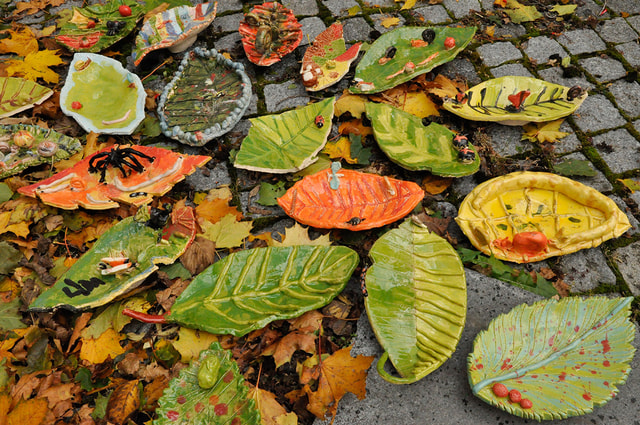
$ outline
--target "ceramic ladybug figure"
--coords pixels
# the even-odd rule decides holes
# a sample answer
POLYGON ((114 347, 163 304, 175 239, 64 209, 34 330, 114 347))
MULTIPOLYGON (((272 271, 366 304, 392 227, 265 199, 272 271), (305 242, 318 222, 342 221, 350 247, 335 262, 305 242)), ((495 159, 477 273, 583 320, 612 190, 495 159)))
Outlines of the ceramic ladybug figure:
POLYGON ((319 115, 315 117, 315 124, 318 128, 322 128, 324 126, 325 122, 324 117, 321 115, 319 115))

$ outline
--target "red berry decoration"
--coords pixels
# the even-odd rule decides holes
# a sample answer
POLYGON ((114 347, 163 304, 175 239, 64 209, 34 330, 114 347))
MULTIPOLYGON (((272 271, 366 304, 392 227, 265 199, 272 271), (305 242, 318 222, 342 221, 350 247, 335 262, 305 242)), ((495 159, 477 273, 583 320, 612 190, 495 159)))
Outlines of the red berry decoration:
POLYGON ((530 409, 532 406, 532 402, 528 399, 522 399, 520 402, 520 406, 524 409, 530 409))
POLYGON ((446 49, 447 50, 453 49, 455 47, 456 43, 454 38, 452 37, 446 37, 444 42, 444 46, 446 49))
POLYGON ((501 398, 506 397, 509 393, 508 389, 507 388, 504 384, 499 383, 495 383, 492 388, 493 391, 496 396, 501 398))
POLYGON ((122 17, 126 17, 131 16, 132 12, 131 8, 129 6, 125 5, 121 5, 118 9, 119 12, 122 17))
POLYGON ((514 389, 513 389, 508 392, 509 397, 509 400, 513 403, 518 403, 522 400, 522 396, 520 392, 518 390, 514 389))
POLYGON ((87 28, 90 29, 95 28, 96 24, 96 22, 92 20, 89 20, 87 23, 87 28))
POLYGON ((71 105, 72 109, 73 109, 77 110, 82 108, 82 104, 80 102, 76 101, 73 101, 71 105))

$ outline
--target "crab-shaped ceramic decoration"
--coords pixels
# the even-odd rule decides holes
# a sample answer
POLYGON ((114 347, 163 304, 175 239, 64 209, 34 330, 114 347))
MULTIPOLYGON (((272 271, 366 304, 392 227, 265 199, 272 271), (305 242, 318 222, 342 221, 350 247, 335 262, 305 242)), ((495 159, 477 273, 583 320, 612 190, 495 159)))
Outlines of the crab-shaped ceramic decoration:
POLYGON ((106 148, 79 162, 74 166, 38 183, 20 188, 19 192, 25 195, 39 198, 46 204, 65 209, 75 209, 81 206, 88 209, 100 210, 119 207, 119 202, 135 205, 143 205, 151 201, 153 196, 160 196, 168 192, 174 184, 180 181, 210 160, 209 156, 186 155, 160 148, 145 146, 114 145, 106 148))

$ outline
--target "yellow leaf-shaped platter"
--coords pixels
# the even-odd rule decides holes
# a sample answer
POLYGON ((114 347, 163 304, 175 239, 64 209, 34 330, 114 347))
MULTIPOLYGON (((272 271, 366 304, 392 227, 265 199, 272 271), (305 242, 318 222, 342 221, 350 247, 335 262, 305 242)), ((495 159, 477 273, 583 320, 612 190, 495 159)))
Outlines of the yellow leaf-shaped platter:
POLYGON ((607 240, 621 235, 631 227, 627 217, 613 201, 596 190, 573 180, 553 174, 538 172, 517 172, 489 180, 476 187, 462 202, 456 221, 475 247, 488 255, 493 255, 498 259, 522 263, 540 261, 550 257, 562 255, 597 246, 607 240))

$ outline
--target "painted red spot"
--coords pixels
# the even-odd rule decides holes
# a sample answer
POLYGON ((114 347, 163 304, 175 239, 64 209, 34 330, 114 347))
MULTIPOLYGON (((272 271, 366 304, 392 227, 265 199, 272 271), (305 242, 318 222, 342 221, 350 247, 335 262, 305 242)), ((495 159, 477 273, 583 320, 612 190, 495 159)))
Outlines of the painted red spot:
POLYGON ((608 367, 610 366, 610 362, 607 360, 606 359, 603 363, 603 366, 608 367))
POLYGON ((476 366, 477 369, 480 370, 484 368, 482 367, 484 367, 482 363, 478 363, 476 366))
POLYGON ((183 404, 187 401, 185 396, 181 395, 177 398, 177 403, 182 404, 183 404))
POLYGON ((597 371, 593 370, 590 371, 592 375, 593 373, 594 375, 597 374, 597 371))
POLYGON ((198 413, 202 412, 203 411, 205 406, 204 405, 204 404, 199 402, 194 406, 194 410, 198 413))
POLYGON ((553 336, 549 338, 548 344, 550 347, 553 346, 554 341, 555 337, 556 336, 553 336))
POLYGON ((237 417, 232 420, 231 425, 241 425, 242 423, 241 419, 237 417))
POLYGON ((538 375, 531 375, 531 378, 535 379, 538 378, 538 375))
POLYGON ((591 397, 590 394, 586 393, 582 395, 583 399, 585 399, 587 401, 591 401, 591 397))
POLYGON ((568 321, 567 324, 567 326, 571 326, 572 322, 570 321, 568 321))
POLYGON ((173 421, 177 420, 179 417, 179 413, 176 411, 175 411, 172 410, 167 412, 167 418, 173 421))
POLYGON ((223 382, 228 383, 232 381, 234 377, 233 372, 229 371, 230 372, 227 372, 223 378, 223 382))
POLYGON ((584 348, 581 348, 579 352, 580 355, 584 355, 585 353, 585 352, 584 348))
POLYGON ((601 342, 603 346, 603 354, 605 354, 610 351, 611 351, 611 348, 608 339, 604 339, 606 340, 602 340, 601 342))
POLYGON ((575 332, 578 332, 580 328, 577 324, 574 329, 575 332))
POLYGON ((609 385, 608 381, 604 381, 604 383, 603 384, 608 387, 609 387, 609 385))
POLYGON ((219 399, 219 397, 215 394, 209 397, 209 403, 210 405, 214 405, 218 403, 219 399))
POLYGON ((186 387, 186 383, 185 381, 181 381, 179 384, 179 386, 183 388, 186 387))
POLYGON ((228 412, 228 408, 227 404, 223 403, 222 403, 215 405, 214 410, 215 414, 218 416, 226 415, 228 412))
POLYGON ((559 376, 559 380, 562 381, 564 381, 567 375, 566 372, 563 371, 559 376))
POLYGON ((510 362, 510 358, 506 358, 508 359, 504 360, 502 367, 501 365, 501 370, 506 370, 512 368, 512 366, 508 363, 510 362))

